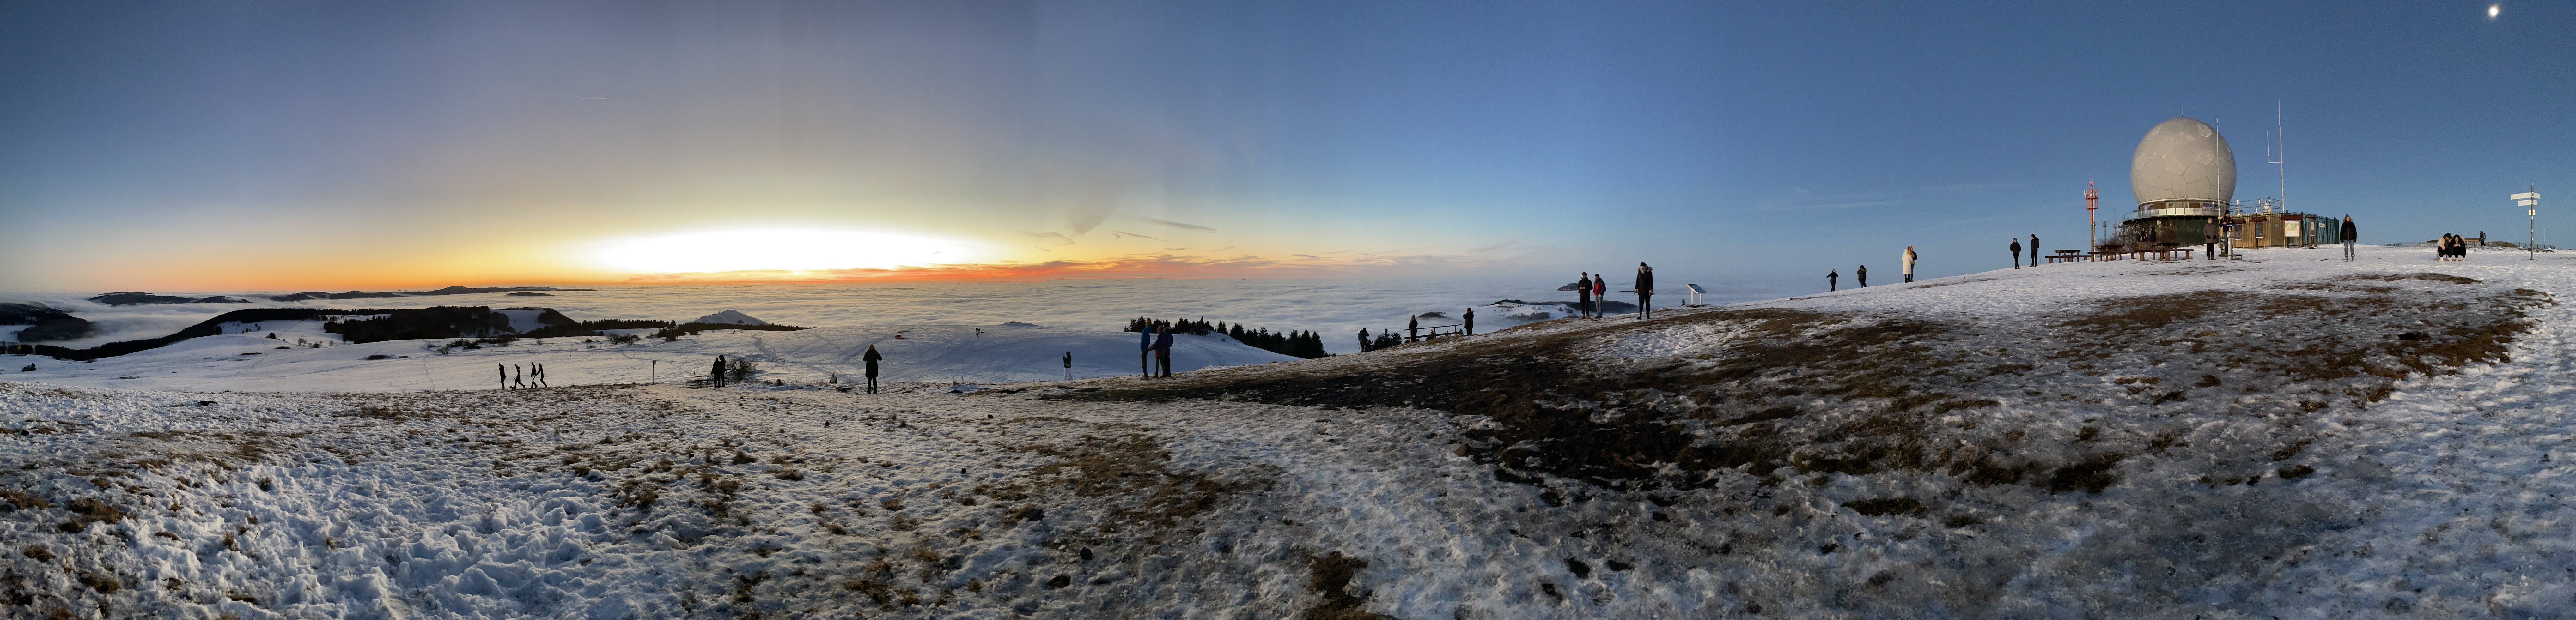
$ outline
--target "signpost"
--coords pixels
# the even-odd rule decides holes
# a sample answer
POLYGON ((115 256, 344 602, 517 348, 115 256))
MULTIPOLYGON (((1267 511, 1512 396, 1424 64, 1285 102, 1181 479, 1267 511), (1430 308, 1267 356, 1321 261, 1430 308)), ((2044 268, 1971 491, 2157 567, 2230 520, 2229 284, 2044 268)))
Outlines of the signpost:
POLYGON ((2510 195, 2511 199, 2515 200, 2517 205, 2526 207, 2529 220, 2530 236, 2527 240, 2527 260, 2536 260, 2536 238, 2537 234, 2536 217, 2536 206, 2540 196, 2536 192, 2536 185, 2530 187, 2531 191, 2510 195))

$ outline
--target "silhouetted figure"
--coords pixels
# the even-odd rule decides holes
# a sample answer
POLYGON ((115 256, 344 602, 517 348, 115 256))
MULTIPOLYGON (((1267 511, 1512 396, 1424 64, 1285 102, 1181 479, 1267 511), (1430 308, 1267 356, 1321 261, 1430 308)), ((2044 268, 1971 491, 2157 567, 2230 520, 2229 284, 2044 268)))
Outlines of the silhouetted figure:
POLYGON ((1474 308, 1468 308, 1463 315, 1463 335, 1473 335, 1473 325, 1475 314, 1474 308))
POLYGON ((524 369, 517 365, 512 365, 513 374, 514 376, 512 382, 514 389, 525 388, 526 386, 524 369))
POLYGON ((724 384, 724 375, 726 364, 724 356, 720 355, 715 358, 710 377, 713 387, 721 388, 724 384))
POLYGON ((2015 239, 2009 243, 2009 248, 2012 255, 2014 269, 2021 269, 2020 259, 2022 247, 2018 239, 2015 239))
POLYGON ((1639 314, 1640 320, 1648 320, 1651 315, 1650 299, 1653 293, 1654 279, 1652 268, 1642 261, 1639 265, 1634 286, 1638 298, 1639 314))
POLYGON ((1357 336, 1361 351, 1365 352, 1372 349, 1372 343, 1367 328, 1362 328, 1357 332, 1357 336))
POLYGON ((505 389, 509 389, 508 381, 509 377, 507 366, 504 364, 496 364, 496 370, 499 375, 500 386, 505 389))
POLYGON ((1418 314, 1408 319, 1408 335, 1405 342, 1415 342, 1419 340, 1419 331, 1418 314))
POLYGON ((2340 238, 2344 247, 2344 261, 2350 261, 2355 260, 2355 248, 2357 233, 2357 228, 2351 217, 2347 214, 2341 222, 2340 231, 2340 238))
POLYGON ((2030 265, 2035 267, 2042 263, 2040 258, 2042 255, 2039 238, 2033 233, 2030 237, 2029 255, 2030 257, 2030 265))
POLYGON ((1575 284, 1578 297, 1578 318, 1589 318, 1592 314, 1592 283, 1589 272, 1583 272, 1575 284))
POLYGON ((1829 273, 1827 277, 1829 285, 1829 292, 1838 290, 1838 283, 1839 275, 1838 270, 1833 270, 1829 269, 1829 273))
POLYGON ((1066 379, 1070 380, 1073 378, 1071 373, 1072 357, 1069 351, 1064 353, 1062 360, 1066 379))
POLYGON ((885 357, 871 344, 865 352, 862 357, 866 379, 866 394, 878 394, 879 363, 885 357))
POLYGON ((1868 285, 1866 284, 1867 270, 1865 264, 1856 268, 1856 282, 1858 286, 1864 288, 1868 285))
POLYGON ((1171 350, 1174 345, 1174 334, 1171 326, 1164 326, 1159 328, 1153 348, 1160 376, 1167 378, 1172 375, 1171 350))
POLYGON ((1154 327, 1150 323, 1140 330, 1140 375, 1149 378, 1153 376, 1150 359, 1155 332, 1154 327))

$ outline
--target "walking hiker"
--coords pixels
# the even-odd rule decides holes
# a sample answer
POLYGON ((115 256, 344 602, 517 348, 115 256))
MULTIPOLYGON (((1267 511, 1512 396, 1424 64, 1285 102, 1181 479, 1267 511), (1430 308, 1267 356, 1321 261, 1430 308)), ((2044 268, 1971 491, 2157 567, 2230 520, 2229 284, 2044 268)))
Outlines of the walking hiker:
POLYGON ((864 363, 864 373, 866 377, 866 394, 878 394, 879 363, 884 357, 872 343, 861 357, 864 363))
POLYGON ((1639 314, 1639 320, 1646 320, 1650 318, 1651 314, 1650 300, 1654 286, 1652 268, 1642 261, 1639 265, 1634 286, 1638 298, 1639 314))
POLYGON ((1065 377, 1068 381, 1072 379, 1071 369, 1072 357, 1068 350, 1063 356, 1063 365, 1065 373, 1065 377))
POLYGON ((1463 315, 1463 335, 1473 336, 1473 325, 1475 314, 1474 308, 1468 308, 1463 315))
POLYGON ((546 381, 544 370, 541 364, 531 363, 532 375, 536 384, 541 387, 551 387, 546 381))
POLYGON ((1575 284, 1575 289, 1578 296, 1578 318, 1587 318, 1591 316, 1592 296, 1592 281, 1588 272, 1583 272, 1575 284))
POLYGON ((1865 265, 1861 265, 1856 268, 1856 281, 1859 287, 1866 288, 1866 283, 1867 270, 1865 265))
POLYGON ((1915 263, 1917 256, 1914 246, 1907 246, 1901 260, 1901 271, 1903 282, 1910 283, 1914 280, 1915 263))
POLYGON ((2030 237, 2029 254, 2030 258, 2029 262, 2031 266, 2036 267, 2042 263, 2041 259, 2042 253, 2039 238, 2034 233, 2030 237))
POLYGON ((526 386, 524 369, 517 365, 512 365, 513 375, 513 389, 525 388, 526 386))
POLYGON ((2021 267, 2020 262, 2020 258, 2022 247, 2018 239, 2015 239, 2010 242, 2009 248, 2014 261, 2013 266, 2015 270, 2021 267))
POLYGON ((1174 342, 1174 336, 1171 326, 1159 327, 1159 333, 1153 346, 1156 361, 1159 366, 1160 376, 1167 378, 1172 374, 1171 352, 1174 342))
POLYGON ((496 370, 499 374, 500 386, 505 389, 509 389, 508 382, 508 371, 505 364, 496 364, 496 370))
POLYGON ((2357 229, 2350 215, 2345 215, 2340 226, 2340 238, 2344 247, 2344 261, 2355 261, 2355 249, 2357 229))
POLYGON ((1838 270, 1829 269, 1829 273, 1827 277, 1829 286, 1829 292, 1838 290, 1838 279, 1839 277, 1838 270))

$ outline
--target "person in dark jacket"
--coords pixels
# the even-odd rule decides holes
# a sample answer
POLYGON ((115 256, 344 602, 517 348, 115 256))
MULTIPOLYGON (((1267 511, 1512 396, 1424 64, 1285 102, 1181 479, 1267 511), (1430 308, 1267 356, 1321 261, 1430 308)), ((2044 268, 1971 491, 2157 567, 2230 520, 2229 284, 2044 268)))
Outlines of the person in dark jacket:
POLYGON ((1867 270, 1865 265, 1861 265, 1856 268, 1856 281, 1859 287, 1865 288, 1866 284, 1867 270))
POLYGON ((505 389, 509 389, 508 382, 508 373, 506 364, 496 364, 496 370, 499 374, 500 386, 505 389))
POLYGON ((1475 312, 1473 308, 1468 308, 1463 314, 1463 334, 1471 336, 1473 333, 1473 327, 1475 312))
POLYGON ((878 394, 879 363, 884 357, 879 353, 874 345, 870 345, 863 355, 864 369, 866 380, 866 394, 878 394))
POLYGON ((715 358, 714 365, 711 370, 711 374, 710 379, 714 387, 723 387, 723 379, 726 366, 726 361, 724 356, 720 355, 715 358))
POLYGON ((2341 222, 2339 238, 2344 246, 2344 261, 2350 261, 2355 260, 2355 249, 2357 229, 2355 224, 2350 216, 2346 215, 2341 222))
POLYGON ((1638 298, 1639 314, 1640 321, 1650 319, 1651 313, 1650 300, 1654 286, 1654 280, 1652 268, 1642 261, 1639 265, 1634 286, 1638 298))
POLYGON ((1575 284, 1575 289, 1578 296, 1578 318, 1587 318, 1591 316, 1592 298, 1592 281, 1589 273, 1584 271, 1575 284))
POLYGON ((1063 366, 1065 370, 1065 374, 1067 381, 1072 379, 1071 369, 1072 361, 1072 356, 1068 350, 1063 356, 1063 366))
POLYGON ((2029 254, 2030 258, 2029 262, 2031 266, 2035 267, 2042 264, 2041 258, 2042 254, 2039 240, 2034 233, 2030 237, 2029 254))
POLYGON ((2022 247, 2018 239, 2015 239, 2010 242, 2009 248, 2012 255, 2014 269, 2018 269, 2021 267, 2020 260, 2022 247))
POLYGON ((1419 340, 1419 333, 1418 314, 1408 319, 1408 335, 1405 342, 1414 342, 1419 340))
POLYGON ((1140 357, 1140 375, 1149 378, 1153 376, 1150 359, 1152 344, 1155 334, 1155 330, 1150 324, 1144 329, 1140 330, 1140 343, 1139 347, 1140 357))
POLYGON ((1159 328, 1153 347, 1156 361, 1159 367, 1160 376, 1168 378, 1172 373, 1171 350, 1174 344, 1174 335, 1170 325, 1159 328))
POLYGON ((1838 270, 1829 269, 1829 273, 1827 277, 1829 285, 1829 291, 1838 290, 1838 281, 1839 275, 1838 270))

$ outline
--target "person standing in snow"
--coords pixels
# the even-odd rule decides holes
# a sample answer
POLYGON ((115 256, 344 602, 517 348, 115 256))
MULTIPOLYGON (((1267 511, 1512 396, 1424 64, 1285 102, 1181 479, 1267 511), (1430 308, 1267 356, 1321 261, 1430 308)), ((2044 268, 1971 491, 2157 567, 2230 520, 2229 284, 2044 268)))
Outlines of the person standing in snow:
POLYGON ((2021 269, 2020 259, 2022 247, 2018 239, 2014 239, 2009 243, 2009 248, 2012 256, 2014 269, 2021 269))
POLYGON ((1065 378, 1070 381, 1073 378, 1070 370, 1072 361, 1072 356, 1068 350, 1063 356, 1063 365, 1065 373, 1065 378))
POLYGON ((1589 272, 1583 272, 1575 284, 1575 288, 1578 298, 1578 318, 1589 318, 1591 314, 1592 297, 1591 293, 1592 287, 1591 278, 1589 272))
POLYGON ((508 372, 506 364, 496 364, 496 370, 499 374, 500 386, 505 389, 509 389, 508 380, 508 372))
POLYGON ((1859 287, 1866 288, 1866 281, 1867 271, 1865 265, 1861 265, 1856 268, 1856 281, 1859 287))
POLYGON ((2039 240, 2034 233, 2030 237, 2031 242, 2029 247, 2030 265, 2036 267, 2042 263, 2041 258, 2042 253, 2039 240))
POLYGON ((1418 315, 1414 315, 1408 319, 1408 334, 1406 342, 1414 342, 1419 340, 1419 332, 1418 315))
POLYGON ((1652 268, 1642 261, 1639 265, 1634 286, 1638 299, 1640 321, 1650 319, 1651 314, 1650 301, 1654 285, 1652 268))
POLYGON ((2357 229, 2350 215, 2345 215, 2340 226, 2340 238, 2344 247, 2344 261, 2351 261, 2355 259, 2355 248, 2357 229))
POLYGON ((1174 344, 1174 335, 1171 327, 1165 326, 1160 328, 1153 346, 1156 361, 1159 367, 1160 376, 1167 378, 1172 375, 1171 350, 1174 344))
POLYGON ((724 372, 726 367, 726 361, 723 355, 718 355, 715 359, 714 364, 711 370, 710 380, 713 386, 719 388, 723 387, 724 372))
POLYGON ((1140 330, 1140 343, 1139 347, 1140 357, 1140 375, 1149 378, 1153 375, 1150 364, 1150 358, 1155 329, 1149 323, 1144 329, 1140 330))
POLYGON ((1371 345, 1368 330, 1362 327, 1357 333, 1357 337, 1360 347, 1363 352, 1367 351, 1371 345))
POLYGON ((1610 276, 1605 273, 1595 273, 1592 277, 1592 319, 1599 319, 1602 314, 1602 301, 1610 301, 1610 276))
POLYGON ((872 343, 864 353, 862 357, 866 379, 866 394, 878 394, 878 380, 880 372, 880 361, 884 358, 872 343))
POLYGON ((1464 335, 1473 336, 1473 325, 1475 314, 1474 308, 1468 308, 1463 315, 1463 331, 1464 335))
POLYGON ((1901 258, 1901 273, 1903 282, 1910 283, 1914 281, 1914 271, 1917 255, 1913 246, 1908 246, 1901 258))
POLYGON ((1829 292, 1838 290, 1838 281, 1839 275, 1838 270, 1830 269, 1827 277, 1829 286, 1829 292))

